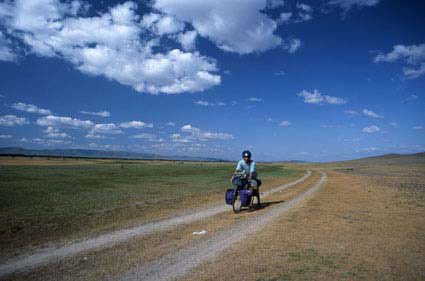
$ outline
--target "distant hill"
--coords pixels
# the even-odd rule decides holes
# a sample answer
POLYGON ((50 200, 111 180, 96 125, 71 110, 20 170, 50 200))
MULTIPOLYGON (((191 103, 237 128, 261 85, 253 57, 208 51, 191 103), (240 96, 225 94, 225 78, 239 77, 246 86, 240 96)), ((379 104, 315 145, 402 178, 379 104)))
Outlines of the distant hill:
POLYGON ((184 156, 165 156, 157 154, 141 153, 122 151, 107 151, 97 150, 75 149, 46 149, 42 150, 34 149, 27 149, 19 147, 0 147, 0 155, 11 155, 34 156, 42 156, 65 157, 74 157, 97 158, 120 158, 125 159, 168 160, 202 161, 219 162, 226 162, 226 160, 215 158, 184 156))
POLYGON ((425 152, 419 152, 421 153, 409 154, 393 154, 395 153, 376 156, 370 157, 354 160, 350 160, 353 161, 372 162, 376 163, 389 164, 412 163, 425 163, 425 152))

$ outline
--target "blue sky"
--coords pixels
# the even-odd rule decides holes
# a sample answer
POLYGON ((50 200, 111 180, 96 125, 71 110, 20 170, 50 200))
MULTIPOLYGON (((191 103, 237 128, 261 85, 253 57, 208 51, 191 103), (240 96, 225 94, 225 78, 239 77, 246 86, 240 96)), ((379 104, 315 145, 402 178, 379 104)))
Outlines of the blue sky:
POLYGON ((0 2, 0 146, 19 146, 29 148, 75 148, 145 152, 166 155, 185 155, 215 157, 236 160, 243 149, 251 149, 254 159, 273 161, 295 159, 314 161, 344 160, 388 153, 416 153, 425 149, 425 1, 353 0, 299 1, 262 0, 242 1, 205 1, 185 0, 121 1, 7 0, 0 2))

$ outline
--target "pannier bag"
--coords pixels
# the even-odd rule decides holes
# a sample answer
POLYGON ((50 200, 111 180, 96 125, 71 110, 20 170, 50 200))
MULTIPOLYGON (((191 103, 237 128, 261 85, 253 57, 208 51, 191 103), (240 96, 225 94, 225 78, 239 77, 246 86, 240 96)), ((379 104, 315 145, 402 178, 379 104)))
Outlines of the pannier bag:
POLYGON ((233 199, 234 189, 227 189, 225 196, 225 200, 226 204, 231 205, 232 205, 233 201, 233 199))
POLYGON ((253 194, 254 193, 250 190, 240 190, 240 195, 241 205, 245 207, 249 206, 250 202, 251 202, 251 198, 253 194))

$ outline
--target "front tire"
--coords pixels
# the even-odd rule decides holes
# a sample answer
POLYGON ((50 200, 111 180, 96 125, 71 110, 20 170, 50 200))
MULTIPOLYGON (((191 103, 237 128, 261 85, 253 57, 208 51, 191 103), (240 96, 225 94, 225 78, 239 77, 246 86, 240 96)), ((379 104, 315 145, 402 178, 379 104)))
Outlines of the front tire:
POLYGON ((240 197, 239 192, 235 192, 235 193, 232 206, 233 208, 234 213, 239 213, 241 211, 242 207, 242 203, 240 197))

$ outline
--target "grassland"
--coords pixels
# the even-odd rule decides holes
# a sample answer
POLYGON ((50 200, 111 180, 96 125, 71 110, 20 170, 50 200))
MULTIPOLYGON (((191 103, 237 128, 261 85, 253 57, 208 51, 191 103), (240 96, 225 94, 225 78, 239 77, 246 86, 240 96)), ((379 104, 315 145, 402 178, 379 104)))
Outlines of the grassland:
MULTIPOLYGON (((229 179, 234 169, 234 163, 213 163, 166 161, 108 160, 76 159, 17 158, 3 157, 0 161, 0 248, 4 254, 15 254, 19 249, 43 244, 53 240, 75 238, 86 235, 170 216, 181 210, 201 207, 206 204, 223 200, 224 190, 229 187, 229 179)), ((303 171, 287 169, 282 165, 260 165, 258 169, 262 179, 270 186, 281 181, 299 177, 303 171)))
POLYGON ((325 171, 328 175, 327 185, 319 194, 260 232, 254 237, 250 237, 235 249, 230 249, 221 255, 214 261, 204 264, 180 280, 242 280, 265 281, 302 280, 425 280, 425 154, 412 156, 389 156, 352 161, 317 164, 297 164, 293 167, 325 171))

